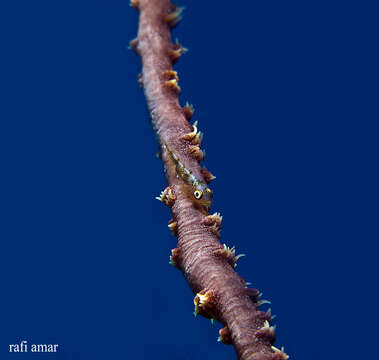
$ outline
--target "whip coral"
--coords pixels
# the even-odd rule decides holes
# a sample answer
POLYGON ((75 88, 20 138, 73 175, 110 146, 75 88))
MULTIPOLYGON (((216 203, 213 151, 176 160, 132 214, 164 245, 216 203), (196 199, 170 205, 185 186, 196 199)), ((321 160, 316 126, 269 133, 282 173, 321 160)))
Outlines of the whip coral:
POLYGON ((183 177, 178 175, 178 168, 172 160, 168 148, 190 175, 200 183, 209 183, 215 177, 199 164, 206 154, 200 148, 202 137, 196 121, 192 126, 189 122, 193 113, 193 107, 188 104, 183 107, 179 104, 178 96, 181 90, 178 75, 173 69, 173 65, 186 50, 181 44, 171 42, 171 30, 181 19, 182 9, 167 0, 132 0, 131 5, 140 11, 138 36, 129 45, 142 58, 142 73, 140 79, 145 95, 153 127, 161 146, 161 156, 164 166, 168 186, 157 199, 170 207, 173 219, 169 223, 169 228, 178 239, 177 247, 171 251, 170 263, 182 271, 195 295, 194 301, 195 313, 221 322, 224 326, 220 331, 219 341, 233 345, 240 360, 283 360, 289 358, 284 352, 273 346, 275 336, 271 313, 259 310, 259 306, 266 301, 259 300, 260 294, 257 289, 247 289, 247 284, 234 270, 236 262, 241 255, 236 255, 234 247, 222 246, 219 241, 222 217, 219 213, 209 215, 207 207, 197 206, 195 201, 189 197, 183 182, 183 177))

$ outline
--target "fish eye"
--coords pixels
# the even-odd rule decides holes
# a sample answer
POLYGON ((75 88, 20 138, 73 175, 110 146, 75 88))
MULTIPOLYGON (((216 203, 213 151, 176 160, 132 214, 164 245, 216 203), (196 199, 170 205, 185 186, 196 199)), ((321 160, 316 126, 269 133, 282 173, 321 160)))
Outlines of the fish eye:
POLYGON ((195 190, 193 194, 196 199, 201 199, 201 198, 203 194, 202 195, 202 191, 199 190, 195 190))

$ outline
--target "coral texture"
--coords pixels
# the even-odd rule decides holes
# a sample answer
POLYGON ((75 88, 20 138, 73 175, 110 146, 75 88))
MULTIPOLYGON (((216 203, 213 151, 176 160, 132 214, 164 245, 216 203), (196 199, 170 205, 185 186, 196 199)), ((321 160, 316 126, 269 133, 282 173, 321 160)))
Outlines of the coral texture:
POLYGON ((207 209, 196 206, 183 189, 182 180, 177 174, 176 167, 170 159, 167 148, 176 154, 185 168, 189 170, 200 182, 208 183, 215 177, 200 165, 205 153, 200 148, 202 135, 197 128, 197 123, 190 125, 189 121, 194 111, 192 105, 180 106, 178 99, 180 90, 178 74, 173 70, 173 65, 186 50, 180 44, 171 42, 171 28, 177 24, 181 18, 182 9, 167 0, 132 0, 131 5, 140 11, 138 37, 130 42, 130 46, 141 58, 143 67, 142 74, 139 78, 145 94, 154 130, 161 145, 161 155, 165 170, 168 186, 157 199, 171 208, 173 219, 169 223, 169 227, 178 240, 177 248, 173 249, 170 259, 170 263, 182 271, 194 293, 195 313, 221 322, 224 326, 220 331, 219 341, 234 346, 239 359, 248 360, 276 360, 288 358, 284 352, 272 346, 275 339, 274 329, 271 325, 271 313, 261 311, 257 308, 263 303, 259 298, 259 291, 255 289, 247 289, 247 283, 233 270, 239 256, 235 254, 235 248, 220 244, 219 240, 222 217, 218 212, 210 216, 207 209))

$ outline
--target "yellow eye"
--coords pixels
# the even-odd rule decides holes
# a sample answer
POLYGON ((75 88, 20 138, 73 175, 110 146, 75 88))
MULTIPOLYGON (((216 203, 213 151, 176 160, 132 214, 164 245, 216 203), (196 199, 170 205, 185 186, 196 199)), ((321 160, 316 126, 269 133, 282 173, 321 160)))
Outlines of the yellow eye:
POLYGON ((195 190, 194 193, 193 192, 195 198, 197 199, 201 199, 201 198, 203 194, 202 195, 202 191, 199 190, 195 190))

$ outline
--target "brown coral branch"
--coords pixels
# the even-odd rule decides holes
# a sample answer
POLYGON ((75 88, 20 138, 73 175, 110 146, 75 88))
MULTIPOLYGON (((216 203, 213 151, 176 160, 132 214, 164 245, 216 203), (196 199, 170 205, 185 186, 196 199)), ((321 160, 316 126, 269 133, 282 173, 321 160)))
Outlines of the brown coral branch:
MULTIPOLYGON (((286 359, 288 355, 272 346, 274 339, 274 329, 271 325, 271 313, 257 310, 260 304, 258 291, 254 289, 247 289, 246 284, 234 270, 234 266, 237 259, 234 248, 219 244, 219 239, 222 217, 218 213, 211 215, 195 206, 193 201, 184 193, 180 185, 182 181, 177 175, 175 167, 169 157, 166 148, 162 147, 162 159, 164 164, 168 186, 158 198, 172 209, 173 219, 168 226, 178 238, 177 248, 172 250, 170 262, 182 271, 194 293, 195 313, 217 320, 224 324, 224 328, 220 331, 220 341, 234 346, 240 360, 273 360, 286 359)), ((192 127, 188 121, 194 112, 191 105, 181 107, 178 100, 180 91, 178 74, 172 69, 173 63, 186 51, 179 43, 172 43, 170 30, 181 18, 181 9, 166 0, 132 0, 130 4, 140 11, 138 37, 131 42, 131 48, 142 58, 143 70, 140 79, 144 90, 153 126, 160 144, 166 144, 177 156, 186 168, 190 170, 201 181, 208 182, 213 179, 213 175, 199 165, 205 154, 200 148, 202 134, 197 132, 196 123, 192 127)))

